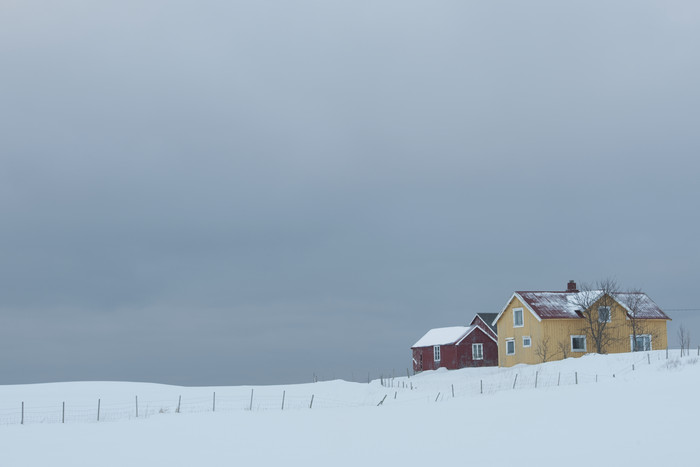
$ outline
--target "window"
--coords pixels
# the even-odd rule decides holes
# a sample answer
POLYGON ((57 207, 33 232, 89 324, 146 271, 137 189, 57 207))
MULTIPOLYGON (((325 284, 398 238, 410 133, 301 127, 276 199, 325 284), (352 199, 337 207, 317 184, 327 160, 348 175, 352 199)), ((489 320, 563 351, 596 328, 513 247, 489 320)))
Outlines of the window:
POLYGON ((634 336, 630 335, 631 347, 631 351, 648 351, 652 350, 651 343, 651 335, 636 335, 636 344, 634 340, 634 336))
POLYGON ((523 347, 531 347, 531 340, 530 336, 524 336, 522 337, 523 343, 523 347))
POLYGON ((514 339, 507 339, 506 342, 506 355, 514 355, 515 353, 515 343, 514 339))
POLYGON ((602 307, 598 307, 598 321, 601 322, 610 322, 611 320, 611 314, 610 307, 606 306, 600 306, 602 307))
POLYGON ((434 361, 439 362, 440 360, 441 355, 440 354, 440 346, 434 346, 434 361))
POLYGON ((514 327, 523 327, 523 309, 521 308, 514 308, 513 311, 513 315, 514 327))
POLYGON ((472 344, 472 359, 475 360, 483 360, 483 344, 479 343, 474 343, 476 344, 472 344))
POLYGON ((571 352, 586 352, 586 337, 581 335, 571 335, 571 352))

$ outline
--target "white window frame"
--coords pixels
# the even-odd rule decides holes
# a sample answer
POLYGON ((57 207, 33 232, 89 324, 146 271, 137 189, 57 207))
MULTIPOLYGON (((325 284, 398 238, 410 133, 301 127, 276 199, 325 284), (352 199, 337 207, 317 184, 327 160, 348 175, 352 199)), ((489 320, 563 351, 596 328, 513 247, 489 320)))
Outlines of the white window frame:
POLYGON ((599 306, 598 309, 598 321, 601 322, 611 322, 612 315, 612 311, 610 306, 599 306), (608 319, 604 321, 602 320, 601 319, 600 315, 601 309, 607 309, 608 311, 608 319))
POLYGON ((522 339, 523 347, 526 348, 531 347, 531 343, 532 341, 530 336, 523 336, 522 339), (526 338, 527 340, 527 345, 526 342, 526 338))
MULTIPOLYGON (((648 337, 649 341, 649 349, 647 350, 653 350, 652 339, 652 335, 650 334, 639 334, 638 333, 637 338, 642 337, 648 337)), ((630 338, 631 352, 634 352, 634 335, 630 335, 630 338)), ((642 351, 647 351, 646 349, 642 349, 642 351)))
POLYGON ((513 308, 513 326, 514 328, 523 327, 524 325, 524 312, 523 308, 513 308), (517 324, 516 319, 516 312, 520 313, 521 320, 520 324, 517 324))
POLYGON ((472 346, 472 360, 483 360, 483 344, 481 343, 473 343, 472 346))
POLYGON ((509 338, 505 340, 506 345, 505 347, 506 355, 510 356, 511 355, 515 355, 515 339, 513 338, 509 338), (508 352, 508 344, 511 343, 512 341, 513 347, 513 352, 511 353, 508 352))
POLYGON ((570 336, 571 348, 571 352, 582 353, 586 353, 587 351, 587 340, 585 335, 572 335, 570 336), (578 349, 574 349, 573 342, 574 342, 574 338, 582 338, 584 343, 583 350, 578 349))
POLYGON ((441 350, 439 345, 434 345, 436 346, 433 346, 434 357, 434 361, 438 363, 441 359, 441 350))

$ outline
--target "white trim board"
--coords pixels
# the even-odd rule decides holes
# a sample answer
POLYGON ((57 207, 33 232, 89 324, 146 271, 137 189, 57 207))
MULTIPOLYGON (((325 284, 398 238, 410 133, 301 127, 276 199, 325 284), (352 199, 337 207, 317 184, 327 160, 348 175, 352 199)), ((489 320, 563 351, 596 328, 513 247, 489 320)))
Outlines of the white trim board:
POLYGON ((479 328, 483 333, 497 344, 499 344, 498 343, 497 339, 495 339, 478 324, 474 324, 476 325, 472 325, 470 330, 465 333, 465 335, 460 338, 455 344, 456 345, 460 345, 461 342, 472 332, 477 328, 479 328))
POLYGON ((516 291, 511 297, 506 304, 502 310, 495 319, 491 325, 496 326, 499 320, 503 314, 509 307, 514 298, 518 298, 518 300, 522 303, 525 308, 529 310, 534 317, 540 322, 542 321, 542 318, 538 316, 535 312, 523 298, 516 291))

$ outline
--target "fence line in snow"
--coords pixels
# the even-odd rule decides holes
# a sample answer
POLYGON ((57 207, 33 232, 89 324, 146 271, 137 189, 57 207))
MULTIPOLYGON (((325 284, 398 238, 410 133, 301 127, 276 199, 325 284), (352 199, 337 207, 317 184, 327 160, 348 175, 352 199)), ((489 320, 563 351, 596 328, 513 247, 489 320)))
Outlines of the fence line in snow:
POLYGON ((531 389, 539 390, 560 386, 583 384, 594 384, 619 378, 655 361, 663 360, 674 366, 683 363, 672 355, 670 360, 659 352, 654 360, 649 353, 644 353, 639 359, 613 372, 590 373, 578 371, 561 372, 555 367, 524 367, 466 379, 462 383, 452 380, 440 388, 440 381, 401 380, 397 377, 375 380, 376 391, 365 394, 361 400, 345 400, 313 394, 303 395, 290 395, 283 388, 278 395, 273 395, 268 391, 245 390, 232 388, 233 394, 221 390, 193 397, 179 395, 166 399, 146 399, 135 396, 131 403, 110 403, 105 397, 95 397, 94 404, 76 404, 59 401, 50 405, 34 405, 19 400, 14 408, 0 408, 0 425, 48 423, 99 423, 140 418, 144 419, 163 414, 252 411, 279 411, 380 406, 394 404, 410 404, 419 401, 438 402, 456 398, 483 396, 504 391, 531 389), (387 398, 387 387, 392 388, 393 398, 387 398))

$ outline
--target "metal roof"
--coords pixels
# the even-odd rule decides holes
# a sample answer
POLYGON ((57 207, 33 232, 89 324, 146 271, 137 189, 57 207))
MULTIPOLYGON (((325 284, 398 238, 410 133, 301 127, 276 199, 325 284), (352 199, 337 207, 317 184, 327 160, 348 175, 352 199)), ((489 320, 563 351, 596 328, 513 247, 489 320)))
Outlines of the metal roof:
MULTIPOLYGON (((590 303, 597 300, 602 295, 602 291, 594 290, 595 291, 569 292, 518 291, 514 294, 541 319, 557 319, 580 318, 582 313, 580 303, 590 303), (583 294, 593 294, 593 297, 582 297, 583 294)), ((613 298, 628 311, 628 315, 632 313, 632 308, 636 308, 636 317, 642 319, 670 319, 645 293, 612 293, 613 298), (634 302, 636 306, 629 305, 634 302)))
POLYGON ((493 325, 493 321, 495 320, 498 315, 498 313, 476 313, 476 316, 480 317, 482 321, 484 321, 495 334, 497 334, 497 330, 496 326, 493 325))

